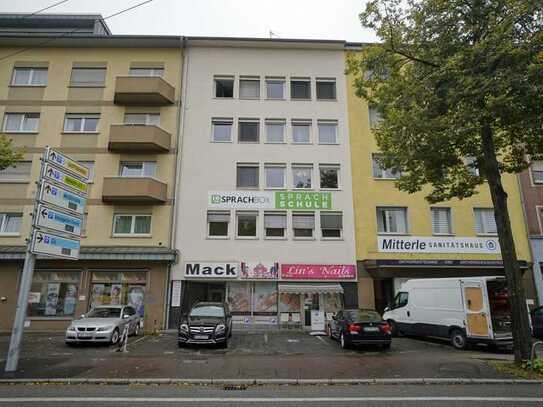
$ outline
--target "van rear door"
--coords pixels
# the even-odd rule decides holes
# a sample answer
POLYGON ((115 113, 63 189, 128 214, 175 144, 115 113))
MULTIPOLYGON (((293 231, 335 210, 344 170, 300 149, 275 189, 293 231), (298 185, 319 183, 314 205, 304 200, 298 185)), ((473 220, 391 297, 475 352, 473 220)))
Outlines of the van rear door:
POLYGON ((473 281, 461 281, 462 293, 464 301, 464 308, 466 315, 466 332, 468 337, 486 338, 490 338, 491 334, 491 328, 489 316, 487 311, 488 309, 487 300, 485 294, 485 288, 483 282, 473 281))

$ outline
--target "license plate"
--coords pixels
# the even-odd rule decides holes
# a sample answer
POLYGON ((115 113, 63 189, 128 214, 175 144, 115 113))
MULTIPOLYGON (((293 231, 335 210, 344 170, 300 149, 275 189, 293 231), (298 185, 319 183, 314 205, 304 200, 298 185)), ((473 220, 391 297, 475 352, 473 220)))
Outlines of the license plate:
POLYGON ((208 338, 208 336, 206 335, 194 335, 194 339, 201 340, 207 340, 208 338))
POLYGON ((366 332, 378 332, 379 330, 379 328, 377 327, 365 327, 364 330, 366 332))
POLYGON ((91 337, 91 334, 89 333, 80 333, 79 332, 78 337, 82 338, 86 338, 91 337))

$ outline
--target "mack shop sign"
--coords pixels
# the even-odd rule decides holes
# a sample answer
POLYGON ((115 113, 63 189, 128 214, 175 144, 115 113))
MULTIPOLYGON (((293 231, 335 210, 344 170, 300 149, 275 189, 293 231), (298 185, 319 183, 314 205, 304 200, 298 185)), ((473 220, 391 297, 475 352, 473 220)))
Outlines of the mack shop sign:
POLYGON ((410 236, 406 237, 398 236, 378 236, 378 248, 379 252, 409 253, 453 253, 476 254, 500 254, 500 247, 498 238, 446 237, 430 237, 410 236))
POLYGON ((240 263, 234 262, 184 262, 184 274, 186 278, 202 278, 217 279, 230 278, 234 279, 238 278, 240 269, 240 263))
POLYGON ((210 191, 208 194, 208 206, 212 209, 277 209, 306 210, 332 210, 332 194, 329 192, 278 192, 266 191, 262 192, 240 191, 210 191))

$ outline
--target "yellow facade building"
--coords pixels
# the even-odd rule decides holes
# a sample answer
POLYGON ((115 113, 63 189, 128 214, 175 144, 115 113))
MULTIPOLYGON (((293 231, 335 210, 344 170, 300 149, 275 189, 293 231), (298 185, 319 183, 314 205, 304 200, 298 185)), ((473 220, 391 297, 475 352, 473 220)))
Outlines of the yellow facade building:
MULTIPOLYGON (((374 308, 381 311, 390 303, 404 280, 411 278, 424 278, 489 275, 503 275, 503 269, 500 256, 492 210, 492 203, 488 187, 484 184, 473 198, 430 204, 425 200, 426 192, 411 194, 398 190, 395 185, 395 174, 377 167, 373 158, 380 152, 372 132, 372 124, 378 119, 366 101, 355 96, 353 79, 351 75, 348 79, 348 106, 354 200, 356 245, 358 272, 359 307, 374 308), (456 247, 447 247, 447 242, 453 242, 456 247), (420 249, 423 242, 425 250, 420 249)), ((529 299, 535 299, 530 266, 531 257, 518 183, 515 175, 505 175, 502 181, 509 196, 508 203, 519 261, 523 270, 529 299)), ((352 44, 347 54, 359 52, 360 46, 352 44)))

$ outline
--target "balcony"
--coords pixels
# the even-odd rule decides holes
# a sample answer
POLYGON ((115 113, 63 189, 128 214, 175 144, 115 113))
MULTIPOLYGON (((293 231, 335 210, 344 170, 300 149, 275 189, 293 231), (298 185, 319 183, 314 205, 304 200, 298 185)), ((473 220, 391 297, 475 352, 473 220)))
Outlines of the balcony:
POLYGON ((104 203, 123 204, 158 204, 165 203, 167 199, 167 184, 150 177, 104 177, 102 199, 104 203))
POLYGON ((173 86, 160 77, 121 76, 116 78, 114 101, 115 104, 126 105, 153 105, 157 106, 173 104, 175 99, 175 90, 173 86))
POLYGON ((110 125, 110 132, 109 142, 108 146, 110 151, 119 152, 140 152, 157 153, 168 152, 170 148, 171 138, 171 134, 157 126, 151 125, 110 125))

